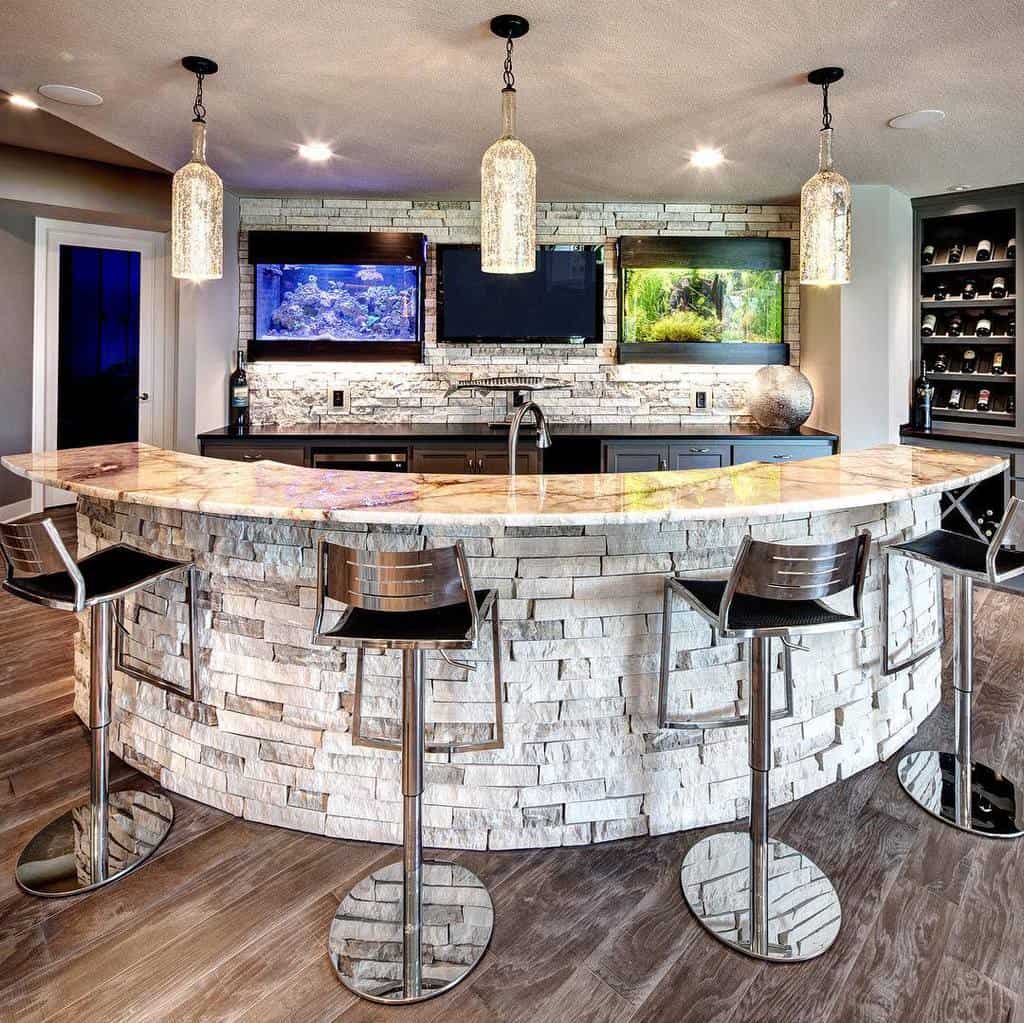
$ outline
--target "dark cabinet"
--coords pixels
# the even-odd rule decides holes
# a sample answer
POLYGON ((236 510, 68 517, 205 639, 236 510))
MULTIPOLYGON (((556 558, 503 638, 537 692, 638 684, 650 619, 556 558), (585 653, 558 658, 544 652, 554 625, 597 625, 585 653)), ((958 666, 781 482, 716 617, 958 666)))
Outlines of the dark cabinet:
POLYGON ((252 462, 266 459, 286 464, 301 466, 305 464, 305 449, 299 446, 295 447, 272 444, 263 446, 251 444, 235 443, 203 444, 202 454, 208 457, 230 460, 252 462))
POLYGON ((636 440, 617 440, 604 442, 602 463, 605 472, 639 472, 715 468, 752 461, 760 461, 780 463, 830 455, 834 449, 833 441, 797 437, 742 441, 734 443, 703 441, 690 441, 652 442, 636 440))
POLYGON ((694 443, 673 443, 669 445, 668 466, 673 470, 709 468, 718 468, 730 464, 730 445, 696 442, 694 443))
MULTIPOLYGON (((490 444, 480 444, 470 447, 452 444, 434 444, 414 445, 411 466, 412 472, 450 474, 484 474, 503 475, 508 473, 509 465, 506 445, 498 443, 490 444)), ((540 455, 536 448, 520 447, 517 453, 517 474, 535 474, 540 472, 540 455)))
POLYGON ((668 467, 668 445, 664 443, 626 440, 607 442, 604 447, 603 467, 605 472, 613 473, 646 472, 663 470, 668 467))
POLYGON ((751 441, 733 444, 733 465, 753 461, 760 461, 772 463, 780 463, 827 456, 833 454, 833 445, 830 441, 798 440, 783 439, 768 441, 751 441))

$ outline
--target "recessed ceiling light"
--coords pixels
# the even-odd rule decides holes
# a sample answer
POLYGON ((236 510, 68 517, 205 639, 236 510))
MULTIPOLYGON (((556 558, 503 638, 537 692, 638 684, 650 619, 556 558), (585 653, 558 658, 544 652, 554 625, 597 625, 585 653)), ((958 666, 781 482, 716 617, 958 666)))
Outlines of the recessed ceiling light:
POLYGON ((709 169, 719 166, 724 160, 724 155, 720 149, 709 147, 700 147, 691 154, 690 163, 691 166, 703 169, 709 169))
POLYGON ((84 107, 100 106, 103 102, 103 98, 98 94, 89 90, 69 85, 57 84, 43 84, 36 90, 45 97, 54 101, 69 105, 84 107))
POLYGON ((323 162, 330 159, 333 154, 330 148, 325 143, 309 143, 298 146, 298 152, 301 157, 312 162, 323 162))
POLYGON ((938 109, 924 109, 899 115, 890 119, 887 123, 890 128, 903 130, 908 129, 913 129, 931 126, 941 123, 945 118, 945 112, 938 109))
POLYGON ((11 94, 9 98, 9 103, 14 106, 19 108, 31 110, 38 109, 38 105, 34 101, 27 97, 19 94, 11 94))

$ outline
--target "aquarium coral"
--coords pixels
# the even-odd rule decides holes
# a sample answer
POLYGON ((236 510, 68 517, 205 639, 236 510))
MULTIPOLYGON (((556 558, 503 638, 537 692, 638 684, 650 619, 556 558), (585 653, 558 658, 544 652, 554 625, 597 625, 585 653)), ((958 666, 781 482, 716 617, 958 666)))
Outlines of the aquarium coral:
POLYGON ((256 311, 256 335, 258 339, 416 340, 419 309, 419 273, 416 267, 389 266, 261 264, 257 268, 256 311))
POLYGON ((782 276, 779 270, 693 269, 689 268, 626 268, 623 293, 623 342, 728 341, 777 342, 782 340, 782 276))

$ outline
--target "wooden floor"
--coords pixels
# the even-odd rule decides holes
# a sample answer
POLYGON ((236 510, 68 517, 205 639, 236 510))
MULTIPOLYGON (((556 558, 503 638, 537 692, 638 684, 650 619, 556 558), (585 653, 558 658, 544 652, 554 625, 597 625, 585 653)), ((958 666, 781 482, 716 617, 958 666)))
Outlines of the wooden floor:
MULTIPOLYGON (((119 1021, 429 1021, 524 1023, 591 1021, 711 1021, 798 1023, 802 1021, 1000 1021, 1024 1018, 1024 844, 971 838, 939 824, 907 802, 895 778, 895 759, 772 814, 773 833, 810 855, 834 879, 843 903, 843 929, 830 954, 809 964, 769 968, 726 951, 697 926, 682 902, 677 879, 679 859, 701 833, 544 852, 454 854, 489 883, 495 903, 497 929, 483 964, 454 994, 404 1009, 386 1009, 356 1000, 337 982, 327 960, 324 939, 339 897, 350 881, 394 852, 381 846, 335 841, 244 822, 176 796, 174 831, 154 861, 115 886, 72 900, 34 900, 18 892, 11 876, 20 847, 41 824, 88 795, 88 740, 71 710, 71 617, 0 596, 0 601, 0 1020, 119 1021)), ((1024 691, 1020 678, 1024 639, 1024 602, 981 590, 976 599, 976 746, 978 758, 1024 779, 1024 691)), ((911 746, 950 746, 953 728, 946 700, 911 746)), ((116 783, 151 784, 118 764, 116 783)))

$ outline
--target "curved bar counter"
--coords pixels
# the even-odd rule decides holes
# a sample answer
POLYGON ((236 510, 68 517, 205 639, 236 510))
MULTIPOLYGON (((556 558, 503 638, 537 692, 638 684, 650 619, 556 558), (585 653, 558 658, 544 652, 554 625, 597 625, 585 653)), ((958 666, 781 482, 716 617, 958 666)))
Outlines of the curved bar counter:
MULTIPOLYGON (((115 752, 171 790, 257 821, 345 838, 400 842, 401 796, 398 757, 351 743, 353 653, 311 646, 318 539, 375 549, 406 550, 464 541, 476 585, 497 587, 502 597, 505 749, 483 753, 427 756, 424 842, 439 847, 502 849, 577 844, 697 827, 744 817, 748 810, 747 739, 743 730, 664 731, 657 729, 656 706, 663 578, 670 572, 725 574, 743 537, 821 543, 868 529, 874 538, 861 631, 807 637, 808 653, 793 653, 794 715, 773 727, 772 803, 785 803, 886 758, 909 739, 939 700, 940 662, 937 651, 899 674, 883 676, 879 542, 906 539, 940 526, 939 495, 1004 471, 1003 459, 897 445, 783 465, 750 463, 722 469, 593 476, 429 476, 304 469, 270 462, 235 463, 129 444, 3 458, 3 465, 22 476, 78 494, 80 556, 117 541, 180 560, 195 559, 201 575, 201 670, 195 699, 114 672, 115 752)), ((673 616, 672 714, 732 715, 746 695, 746 658, 736 641, 711 645, 710 628, 687 609, 673 616)), ((186 596, 181 582, 164 580, 128 607, 126 655, 158 675, 188 684, 186 596)), ((432 657, 427 661, 429 739, 480 738, 491 731, 490 643, 483 630, 474 674, 432 657)), ((934 637, 938 624, 934 579, 925 567, 902 561, 890 584, 889 642, 899 660, 934 637)), ((367 653, 363 729, 397 734, 399 656, 367 653)), ((76 661, 79 712, 84 712, 88 662, 82 636, 76 661)), ((773 666, 781 682, 781 649, 773 666)))

